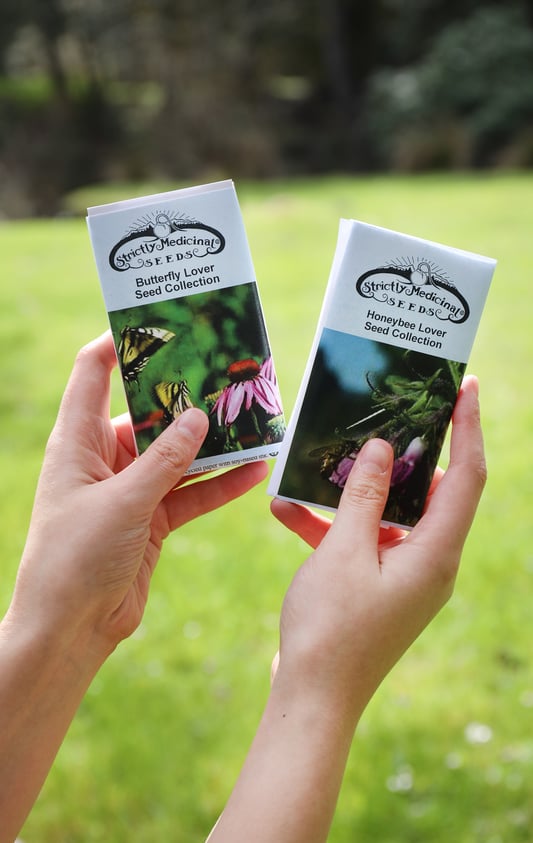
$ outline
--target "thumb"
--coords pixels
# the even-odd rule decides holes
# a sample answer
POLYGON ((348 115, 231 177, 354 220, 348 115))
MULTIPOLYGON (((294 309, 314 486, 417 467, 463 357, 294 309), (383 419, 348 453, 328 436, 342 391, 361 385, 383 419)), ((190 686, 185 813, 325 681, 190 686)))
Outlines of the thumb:
POLYGON ((389 491, 393 459, 393 450, 389 443, 375 438, 367 441, 359 453, 345 485, 336 516, 328 536, 341 548, 353 548, 355 544, 363 556, 367 551, 375 555, 378 541, 380 524, 389 491))
POLYGON ((146 451, 125 470, 117 476, 128 487, 122 491, 128 498, 132 506, 153 510, 168 492, 176 486, 196 456, 205 438, 208 428, 208 420, 206 414, 198 408, 192 408, 187 410, 156 438, 146 451))

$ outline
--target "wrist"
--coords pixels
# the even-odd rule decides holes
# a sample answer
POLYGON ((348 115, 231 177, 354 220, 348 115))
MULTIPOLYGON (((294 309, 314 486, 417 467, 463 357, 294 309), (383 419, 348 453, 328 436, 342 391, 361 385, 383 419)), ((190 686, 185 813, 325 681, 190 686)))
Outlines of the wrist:
POLYGON ((352 677, 340 676, 337 671, 292 662, 282 656, 278 669, 272 683, 271 700, 280 710, 285 709, 292 717, 307 721, 309 728, 318 729, 335 736, 341 741, 345 740, 351 744, 354 733, 368 700, 362 688, 358 688, 352 677))
POLYGON ((278 667, 274 681, 286 697, 298 701, 298 705, 312 707, 317 713, 322 712, 326 717, 328 712, 333 711, 339 721, 352 735, 362 714, 380 683, 380 676, 378 666, 374 664, 370 667, 369 653, 365 658, 343 652, 342 642, 337 641, 335 645, 330 646, 310 633, 305 639, 298 642, 291 641, 292 646, 282 648, 278 667))
POLYGON ((52 629, 32 618, 27 619, 12 609, 0 624, 0 755, 2 762, 0 773, 0 815, 2 819, 0 838, 13 840, 19 831, 39 792, 73 718, 101 662, 86 640, 67 629, 63 638, 58 628, 52 629))
POLYGON ((0 625, 0 640, 13 651, 20 654, 20 664, 31 665, 35 672, 43 675, 50 671, 58 680, 77 685, 88 686, 113 648, 100 640, 88 624, 81 622, 75 623, 61 623, 56 617, 49 622, 46 614, 38 611, 30 615, 12 604, 0 625))
POLYGON ((348 706, 340 705, 314 683, 307 681, 302 674, 288 669, 282 658, 261 721, 240 776, 227 805, 209 841, 243 841, 253 839, 258 843, 268 843, 272 840, 296 843, 322 843, 327 838, 357 720, 348 706))

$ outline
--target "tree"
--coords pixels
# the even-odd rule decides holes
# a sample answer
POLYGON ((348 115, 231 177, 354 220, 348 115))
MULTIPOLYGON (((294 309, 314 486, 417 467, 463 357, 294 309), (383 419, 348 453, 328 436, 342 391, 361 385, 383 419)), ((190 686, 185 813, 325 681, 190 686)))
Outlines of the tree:
POLYGON ((405 67, 379 69, 370 80, 366 104, 367 126, 377 151, 378 163, 409 168, 484 165, 495 163, 507 146, 533 126, 533 34, 525 8, 519 5, 500 6, 492 5, 474 10, 470 16, 452 21, 438 33, 418 62, 405 67))

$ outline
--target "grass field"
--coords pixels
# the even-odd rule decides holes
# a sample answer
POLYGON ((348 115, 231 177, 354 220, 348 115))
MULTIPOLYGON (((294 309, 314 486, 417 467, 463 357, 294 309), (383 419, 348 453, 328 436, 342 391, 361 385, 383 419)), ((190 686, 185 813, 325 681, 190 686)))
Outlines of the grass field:
MULTIPOLYGON (((524 843, 533 839, 533 638, 530 609, 533 595, 532 459, 533 407, 530 394, 533 353, 531 281, 533 277, 533 174, 402 178, 338 178, 238 186, 286 408, 290 412, 311 342, 334 249, 339 216, 353 217, 496 257, 499 262, 468 370, 479 374, 490 479, 466 551, 455 594, 448 606, 383 684, 366 713, 355 742, 330 839, 332 843, 423 843, 524 843)), ((185 528, 167 542, 153 582, 151 598, 141 630, 118 650, 99 675, 82 706, 22 837, 29 843, 188 843, 203 840, 222 808, 245 755, 268 692, 270 662, 277 645, 277 618, 284 591, 307 549, 271 518, 264 486, 240 501, 185 528)), ((108 326, 84 221, 80 217, 54 220, 5 223, 0 226, 1 255, 0 324, 3 339, 0 457, 0 509, 2 513, 0 609, 6 608, 23 544, 43 449, 76 349, 108 326)), ((136 194, 132 186, 73 197, 77 207, 136 194)), ((113 404, 118 413, 125 409, 121 387, 115 378, 113 404)))

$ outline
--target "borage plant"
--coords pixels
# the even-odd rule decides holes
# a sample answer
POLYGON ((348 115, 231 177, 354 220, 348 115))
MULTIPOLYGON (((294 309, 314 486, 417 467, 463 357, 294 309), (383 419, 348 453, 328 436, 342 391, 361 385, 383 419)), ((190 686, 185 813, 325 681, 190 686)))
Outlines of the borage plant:
POLYGON ((337 440, 326 446, 312 451, 310 456, 319 458, 319 470, 325 480, 342 490, 349 473, 363 444, 370 438, 383 438, 392 445, 395 456, 391 479, 391 489, 384 519, 409 526, 418 520, 431 480, 431 475, 439 455, 466 364, 451 361, 439 360, 440 366, 428 376, 424 376, 410 368, 408 351, 404 359, 412 376, 389 374, 379 386, 368 373, 367 380, 372 396, 371 412, 342 430, 336 430, 337 440))

